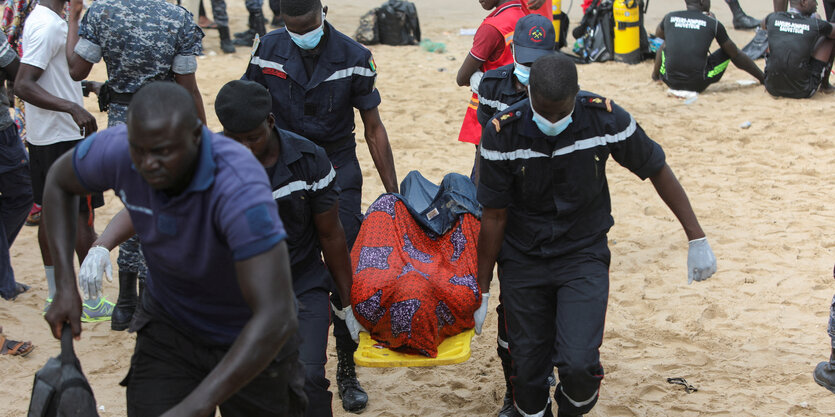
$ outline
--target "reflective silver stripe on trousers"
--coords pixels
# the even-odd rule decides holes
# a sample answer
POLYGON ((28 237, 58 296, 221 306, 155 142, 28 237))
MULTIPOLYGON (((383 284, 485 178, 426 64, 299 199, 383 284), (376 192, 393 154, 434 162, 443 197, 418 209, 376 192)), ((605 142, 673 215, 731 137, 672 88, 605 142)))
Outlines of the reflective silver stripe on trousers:
POLYGON ((514 403, 516 410, 520 413, 522 417, 544 417, 545 413, 551 406, 551 400, 549 395, 547 398, 547 403, 545 408, 541 411, 537 413, 533 414, 528 414, 519 408, 518 404, 514 403))
POLYGON ((595 391, 593 395, 588 399, 584 401, 579 402, 574 400, 566 394, 562 386, 560 386, 560 390, 563 396, 568 399, 571 404, 579 408, 585 406, 589 404, 597 398, 599 391, 599 389, 595 391))

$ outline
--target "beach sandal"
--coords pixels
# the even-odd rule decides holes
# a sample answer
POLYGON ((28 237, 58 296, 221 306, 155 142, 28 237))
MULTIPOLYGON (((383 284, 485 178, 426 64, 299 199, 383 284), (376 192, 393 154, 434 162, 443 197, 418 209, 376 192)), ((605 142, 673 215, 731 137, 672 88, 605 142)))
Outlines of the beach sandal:
POLYGON ((15 287, 13 294, 9 297, 2 297, 5 299, 9 301, 14 301, 18 295, 22 294, 29 290, 30 286, 21 283, 17 283, 16 282, 15 287))
POLYGON ((218 25, 212 20, 211 20, 204 16, 200 16, 198 20, 198 25, 200 28, 209 29, 217 29, 218 25))
POLYGON ((4 335, 0 334, 0 355, 19 356, 25 357, 33 350, 35 346, 29 341, 25 342, 19 341, 8 340, 4 335))

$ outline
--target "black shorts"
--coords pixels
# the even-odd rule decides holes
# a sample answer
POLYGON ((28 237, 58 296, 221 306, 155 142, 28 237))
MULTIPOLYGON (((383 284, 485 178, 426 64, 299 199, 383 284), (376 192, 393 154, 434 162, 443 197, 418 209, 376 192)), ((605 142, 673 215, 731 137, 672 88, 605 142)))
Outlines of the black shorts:
MULTIPOLYGON (((73 149, 81 140, 54 143, 50 145, 38 145, 28 144, 30 160, 30 170, 33 190, 34 202, 42 206, 43 200, 43 193, 48 171, 54 162, 65 153, 73 149)), ((93 193, 81 198, 80 197, 79 211, 84 213, 104 205, 103 193, 93 193)))
POLYGON ((813 96, 817 91, 822 81, 824 75, 827 70, 828 63, 812 58, 809 63, 809 69, 810 73, 809 86, 808 90, 809 94, 809 97, 813 96))

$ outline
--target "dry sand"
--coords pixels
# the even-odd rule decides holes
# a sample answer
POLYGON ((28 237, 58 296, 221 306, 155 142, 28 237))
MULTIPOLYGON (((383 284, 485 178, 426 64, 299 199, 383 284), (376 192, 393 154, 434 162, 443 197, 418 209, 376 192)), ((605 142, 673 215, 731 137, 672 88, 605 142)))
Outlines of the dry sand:
MULTIPOLYGON (((612 255, 609 315, 601 354, 606 373, 599 402, 590 416, 806 416, 835 414, 835 396, 815 384, 810 376, 815 364, 828 356, 827 312, 835 284, 830 277, 835 253, 835 167, 835 144, 830 137, 834 97, 817 96, 810 100, 773 99, 761 86, 741 87, 734 81, 752 78, 735 67, 690 105, 666 95, 665 87, 650 82, 651 62, 634 66, 612 63, 583 66, 579 68, 582 88, 610 97, 631 112, 651 137, 664 146, 669 162, 687 191, 718 258, 719 272, 707 282, 686 285, 687 241, 677 222, 650 186, 613 163, 608 173, 616 225, 610 232, 612 255), (683 377, 700 389, 693 395, 665 382, 667 377, 683 377), (747 120, 752 126, 745 131, 738 126, 747 120)), ((471 37, 457 35, 460 28, 475 28, 486 14, 475 1, 417 0, 424 37, 447 44, 446 54, 430 54, 417 47, 372 46, 379 69, 378 85, 383 98, 380 110, 392 142, 399 178, 414 169, 437 181, 447 172, 469 173, 474 148, 454 140, 470 93, 454 84, 455 73, 471 43, 471 37)), ((358 374, 371 399, 363 416, 494 416, 505 390, 495 350, 496 316, 491 311, 483 334, 472 341, 473 357, 465 364, 436 368, 392 369, 359 368, 358 374)), ((33 374, 58 348, 40 314, 46 291, 34 228, 26 227, 11 250, 18 279, 34 288, 14 302, 0 302, 0 322, 8 336, 33 340, 38 348, 26 359, 0 357, 0 416, 20 416, 26 412, 33 374)), ((127 370, 135 336, 109 330, 109 323, 86 325, 77 349, 105 415, 125 415, 124 390, 117 385, 127 370)), ((246 48, 233 55, 219 55, 217 34, 211 31, 204 41, 208 56, 199 60, 198 78, 212 129, 220 128, 211 105, 221 85, 241 75, 249 58, 246 48)), ((352 36, 359 16, 382 0, 340 1, 330 1, 329 21, 352 36)), ((384 191, 361 138, 358 157, 365 168, 365 207, 384 191)), ((646 25, 652 31, 666 12, 684 7, 682 1, 652 1, 646 25)), ((729 9, 717 0, 713 9, 741 48, 754 34, 731 29, 729 9)), ((98 231, 122 205, 109 194, 108 204, 96 214, 98 231)), ((742 5, 752 15, 765 16, 772 2, 743 0, 742 5)), ((233 30, 241 30, 247 21, 242 3, 230 6, 233 30)), ((331 345, 327 373, 333 379, 337 359, 331 345)), ((97 64, 91 79, 104 80, 104 66, 97 64)), ((579 0, 570 12, 572 22, 580 21, 579 0)), ((117 285, 107 283, 105 293, 115 300, 117 285)), ((334 398, 335 416, 348 416, 334 398)), ((100 127, 105 125, 105 115, 98 114, 100 127)))

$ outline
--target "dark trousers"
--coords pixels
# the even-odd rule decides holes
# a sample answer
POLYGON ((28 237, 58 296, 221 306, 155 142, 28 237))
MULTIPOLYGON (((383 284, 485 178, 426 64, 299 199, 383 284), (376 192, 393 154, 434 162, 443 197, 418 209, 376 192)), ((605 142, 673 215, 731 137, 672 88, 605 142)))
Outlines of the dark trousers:
POLYGON ((328 329, 330 325, 330 309, 328 291, 322 288, 315 288, 296 295, 300 306, 298 315, 299 327, 298 331, 301 337, 301 344, 299 348, 299 358, 304 367, 305 379, 304 389, 309 404, 305 416, 310 417, 323 417, 332 416, 332 393, 328 390, 330 383, 325 374, 325 367, 327 360, 328 329))
MULTIPOLYGON (((226 348, 204 346, 162 321, 151 321, 138 331, 136 345, 128 375, 121 383, 127 387, 127 416, 132 417, 156 417, 175 406, 197 387, 227 353, 226 348)), ((223 417, 269 416, 282 417, 304 417, 306 402, 304 391, 304 371, 296 353, 278 361, 274 361, 243 388, 218 407, 223 417)))
POLYGON ((502 274, 500 280, 502 303, 504 307, 510 353, 513 361, 512 383, 515 405, 528 414, 536 414, 548 407, 549 389, 547 378, 553 366, 557 367, 560 382, 554 395, 561 414, 568 415, 580 415, 588 412, 596 403, 603 372, 599 359, 599 350, 602 340, 609 287, 608 272, 610 254, 604 237, 597 243, 583 250, 571 254, 553 258, 534 258, 517 251, 505 243, 499 258, 502 274))
POLYGON ((730 57, 720 48, 708 56, 704 76, 700 79, 688 80, 684 82, 669 80, 665 77, 661 79, 671 88, 677 90, 693 91, 701 93, 709 86, 720 81, 730 63, 730 57))
MULTIPOLYGON (((336 172, 336 181, 340 188, 339 205, 339 217, 344 229, 349 250, 351 250, 359 231, 362 220, 361 206, 363 177, 355 150, 353 147, 328 155, 330 160, 336 172)), ((333 320, 334 327, 333 334, 336 340, 337 349, 343 351, 354 352, 358 346, 351 338, 345 322, 334 315, 333 320)), ((338 293, 334 290, 331 295, 331 301, 338 309, 343 307, 338 293)))
POLYGON ((6 129, 0 132, 0 296, 7 298, 14 296, 16 291, 16 282, 11 264, 9 251, 11 246, 24 223, 33 203, 33 193, 26 151, 18 135, 16 126, 13 124, 6 129))

